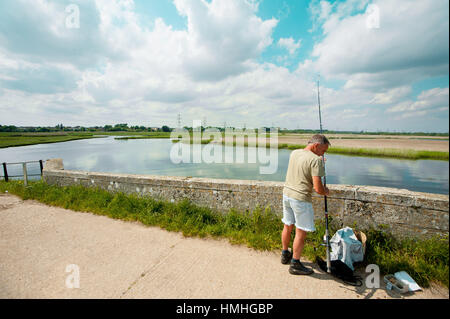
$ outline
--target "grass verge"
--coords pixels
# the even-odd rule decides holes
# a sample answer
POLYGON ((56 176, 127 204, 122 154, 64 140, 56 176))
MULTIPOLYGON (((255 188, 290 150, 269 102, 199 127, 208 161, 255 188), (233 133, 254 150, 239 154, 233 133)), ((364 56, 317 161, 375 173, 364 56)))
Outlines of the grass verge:
MULTIPOLYGON (((382 149, 360 148, 353 148, 333 147, 333 146, 328 149, 327 153, 331 154, 335 154, 357 156, 363 156, 376 157, 391 158, 404 159, 417 160, 421 159, 440 160, 449 160, 449 152, 429 151, 423 151, 404 149, 382 149)), ((307 147, 306 145, 290 144, 279 144, 278 147, 280 149, 292 149, 290 150, 298 149, 307 147)))
POLYGON ((116 137, 113 139, 117 140, 121 140, 138 139, 157 139, 166 138, 166 139, 170 138, 170 136, 166 134, 162 133, 162 134, 147 135, 137 136, 130 136, 116 137))
POLYGON ((119 138, 120 139, 145 138, 169 138, 171 133, 161 132, 122 132, 118 131, 116 132, 63 132, 41 133, 32 133, 0 132, 0 148, 31 145, 38 144, 53 143, 70 141, 74 140, 96 138, 106 137, 112 135, 141 135, 138 137, 133 137, 135 136, 119 138))
MULTIPOLYGON (((330 154, 334 154, 354 156, 374 157, 404 159, 415 160, 427 159, 432 160, 440 160, 449 161, 449 152, 403 149, 389 149, 355 148, 335 147, 331 146, 326 153, 330 154)), ((292 150, 305 148, 307 145, 295 144, 289 144, 283 143, 277 145, 278 149, 288 149, 292 150)), ((236 140, 232 144, 234 147, 235 145, 247 147, 249 146, 247 140, 243 143, 236 143, 236 140)), ((209 144, 213 139, 201 140, 201 144, 209 144)), ((270 143, 264 144, 264 146, 270 148, 270 143)), ((171 142, 178 142, 181 140, 174 140, 171 142)), ((258 147, 257 141, 254 146, 258 147)), ((193 140, 191 139, 190 143, 193 144, 193 140)), ((225 145, 224 140, 221 145, 225 145)))
POLYGON ((19 134, 4 135, 0 135, 0 148, 31 145, 38 144, 53 143, 70 141, 75 140, 83 139, 98 138, 90 134, 55 134, 53 135, 37 134, 32 135, 23 133, 23 135, 19 134))
POLYGON ((330 147, 327 153, 344 155, 361 156, 379 157, 390 158, 407 159, 414 160, 426 159, 433 160, 449 160, 449 152, 431 151, 416 150, 404 149, 381 149, 359 148, 346 148, 330 147))
MULTIPOLYGON (((157 226, 170 231, 182 232, 184 236, 226 238, 233 244, 243 244, 258 250, 281 250, 281 233, 283 226, 279 217, 268 209, 256 208, 252 211, 242 212, 232 209, 226 215, 208 208, 196 206, 187 200, 173 203, 135 194, 113 193, 97 188, 89 188, 78 185, 63 187, 53 186, 41 181, 31 182, 25 188, 22 181, 0 182, 0 192, 14 194, 24 199, 34 199, 48 205, 130 221, 138 221, 147 226, 157 226)), ((411 239, 400 241, 380 229, 364 230, 368 238, 365 261, 360 266, 375 264, 379 266, 382 274, 392 273, 403 270, 409 273, 419 285, 427 288, 431 282, 437 282, 449 287, 449 247, 448 236, 441 238, 437 237, 426 240, 411 239)), ((323 221, 317 221, 315 232, 309 234, 302 254, 311 261, 317 256, 325 257, 325 248, 321 245, 325 227, 323 221)), ((331 234, 337 230, 331 226, 331 234)))

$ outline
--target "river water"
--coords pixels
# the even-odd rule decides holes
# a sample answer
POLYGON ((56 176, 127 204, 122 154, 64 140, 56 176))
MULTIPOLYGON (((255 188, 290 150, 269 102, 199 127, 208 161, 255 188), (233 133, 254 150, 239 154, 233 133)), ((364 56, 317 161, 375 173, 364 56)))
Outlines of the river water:
MULTIPOLYGON (((183 152, 175 148, 179 147, 168 139, 145 139, 115 140, 113 136, 103 138, 87 139, 58 143, 42 144, 0 149, 0 162, 13 162, 43 160, 62 157, 65 169, 104 172, 157 175, 202 177, 232 179, 242 179, 276 181, 284 181, 291 150, 273 150, 266 149, 261 153, 255 148, 216 146, 221 149, 222 158, 215 163, 210 156, 219 154, 218 150, 212 151, 212 145, 184 145, 183 152), (242 163, 237 162, 236 155, 238 151, 244 155, 242 163), (232 163, 225 163, 225 153, 231 154, 232 163), (176 163, 184 153, 185 162, 176 163), (252 163, 252 154, 256 154, 256 162, 252 163), (195 159, 200 159, 198 163, 194 163, 195 159), (190 157, 186 156, 188 149, 190 157)), ((449 162, 432 160, 406 160, 326 154, 327 184, 366 185, 399 188, 420 192, 449 194, 449 162)), ((8 165, 8 175, 21 175, 22 167, 18 165, 8 165)), ((28 164, 28 174, 39 174, 39 164, 28 164)), ((1 169, 0 176, 4 176, 1 169)))

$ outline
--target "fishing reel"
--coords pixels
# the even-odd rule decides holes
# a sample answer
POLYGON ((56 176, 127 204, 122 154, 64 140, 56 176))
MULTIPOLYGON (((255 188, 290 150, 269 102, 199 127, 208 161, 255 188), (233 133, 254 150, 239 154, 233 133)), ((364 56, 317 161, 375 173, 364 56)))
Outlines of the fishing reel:
MULTIPOLYGON (((319 244, 319 246, 322 246, 327 247, 327 236, 325 235, 323 237, 323 243, 319 244)), ((329 237, 328 240, 328 248, 332 249, 331 248, 330 240, 330 236, 328 236, 329 237)), ((317 251, 318 247, 314 247, 314 251, 317 251)))
POLYGON ((330 236, 328 236, 328 242, 327 239, 327 235, 324 235, 323 238, 323 243, 319 245, 321 246, 325 246, 326 247, 327 245, 327 241, 328 243, 328 247, 331 248, 330 240, 330 236))

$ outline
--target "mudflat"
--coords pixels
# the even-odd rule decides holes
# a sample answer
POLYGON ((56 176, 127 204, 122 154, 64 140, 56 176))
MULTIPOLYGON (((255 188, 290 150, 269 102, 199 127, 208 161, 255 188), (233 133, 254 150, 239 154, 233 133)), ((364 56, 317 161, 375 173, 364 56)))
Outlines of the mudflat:
MULTIPOLYGON (((330 141, 332 147, 359 148, 384 149, 418 150, 429 151, 449 152, 449 142, 448 137, 439 137, 419 136, 411 137, 407 136, 403 137, 396 136, 358 135, 342 135, 327 135, 330 141)), ((299 134, 300 135, 290 134, 285 135, 278 135, 278 144, 286 144, 290 145, 295 144, 302 145, 306 145, 311 135, 299 134)), ((256 138, 245 138, 245 141, 249 143, 256 143, 256 138)), ((227 142, 232 141, 229 139, 223 139, 227 142)))
MULTIPOLYGON (((404 149, 417 150, 434 151, 449 152, 449 140, 441 140, 402 138, 372 138, 374 139, 364 138, 360 139, 356 138, 352 139, 338 138, 330 138, 331 147, 363 148, 386 149, 404 149)), ((301 138, 285 136, 279 136, 279 144, 287 143, 288 144, 297 144, 306 145, 309 139, 305 138, 301 138)))

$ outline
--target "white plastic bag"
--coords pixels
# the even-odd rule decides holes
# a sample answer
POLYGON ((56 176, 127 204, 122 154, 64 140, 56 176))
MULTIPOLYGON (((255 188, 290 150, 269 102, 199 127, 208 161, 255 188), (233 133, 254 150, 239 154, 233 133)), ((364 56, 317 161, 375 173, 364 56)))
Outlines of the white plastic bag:
POLYGON ((403 283, 408 285, 409 287, 409 291, 415 291, 422 290, 422 288, 411 278, 409 274, 404 271, 399 271, 401 272, 397 272, 394 274, 395 278, 396 278, 403 283))

